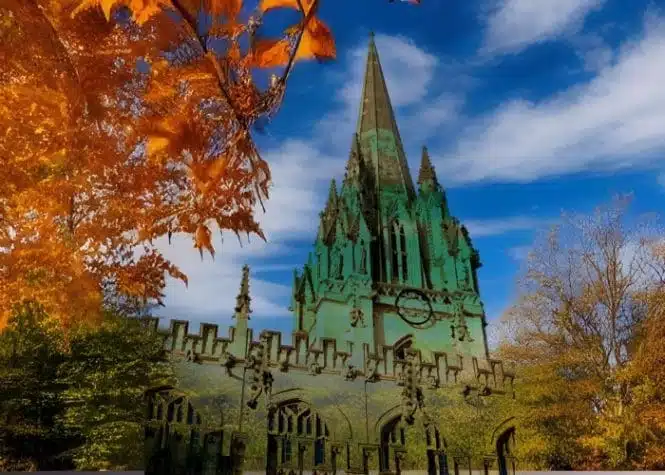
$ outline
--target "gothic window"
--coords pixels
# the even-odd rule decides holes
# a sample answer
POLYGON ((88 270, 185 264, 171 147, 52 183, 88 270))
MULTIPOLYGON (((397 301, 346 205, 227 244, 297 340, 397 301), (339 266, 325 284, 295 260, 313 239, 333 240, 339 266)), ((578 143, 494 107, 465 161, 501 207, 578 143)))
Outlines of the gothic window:
POLYGON ((405 231, 403 225, 400 228, 400 245, 402 268, 402 279, 405 283, 408 279, 408 261, 406 241, 406 236, 405 231))
POLYGON ((286 438, 282 446, 282 461, 283 463, 287 463, 291 462, 292 456, 292 443, 290 439, 286 438))
POLYGON ((392 278, 393 282, 399 281, 399 260, 398 237, 398 225, 399 224, 395 223, 392 228, 390 232, 391 263, 392 278))
POLYGON ((406 335, 406 336, 397 341, 394 346, 394 358, 397 360, 406 360, 406 351, 412 347, 413 340, 411 335, 406 335))
POLYGON ((268 431, 274 435, 283 437, 282 452, 282 460, 286 462, 291 459, 292 446, 290 441, 292 438, 313 440, 315 447, 315 463, 320 464, 325 462, 325 441, 329 438, 330 434, 326 424, 319 414, 312 410, 304 402, 295 400, 280 405, 278 409, 269 415, 268 426, 268 431))
POLYGON ((360 263, 360 273, 365 274, 366 272, 366 268, 367 262, 366 264, 367 256, 366 251, 365 244, 364 240, 360 240, 360 250, 361 254, 360 263))
POLYGON ((322 268, 322 263, 321 265, 322 258, 322 254, 319 250, 319 252, 317 252, 317 278, 320 279, 322 278, 322 272, 321 274, 322 268))

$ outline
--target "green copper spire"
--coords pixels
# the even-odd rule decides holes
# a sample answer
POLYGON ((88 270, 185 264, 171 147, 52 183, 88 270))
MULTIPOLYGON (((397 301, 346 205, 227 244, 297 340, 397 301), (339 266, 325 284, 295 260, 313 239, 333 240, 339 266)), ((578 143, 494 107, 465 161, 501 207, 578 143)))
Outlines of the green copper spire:
POLYGON ((421 159, 421 163, 417 182, 420 186, 427 182, 429 182, 437 186, 438 183, 435 171, 430 159, 427 147, 423 146, 421 159))
POLYGON ((371 34, 365 72, 357 129, 357 133, 360 139, 364 157, 368 167, 375 175, 375 186, 379 189, 385 186, 403 188, 411 199, 415 196, 413 185, 390 99, 384 75, 380 64, 379 57, 373 34, 371 34))

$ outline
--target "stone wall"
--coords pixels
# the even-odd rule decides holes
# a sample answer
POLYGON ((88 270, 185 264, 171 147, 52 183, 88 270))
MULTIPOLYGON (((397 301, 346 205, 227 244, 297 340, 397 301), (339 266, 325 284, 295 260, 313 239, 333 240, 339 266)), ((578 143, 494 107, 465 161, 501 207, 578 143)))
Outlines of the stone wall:
POLYGON ((226 338, 218 336, 218 326, 202 324, 197 334, 189 333, 188 322, 173 320, 167 332, 158 328, 156 319, 146 319, 146 324, 164 336, 165 349, 176 363, 178 387, 161 391, 164 407, 159 418, 153 410, 154 438, 149 452, 168 443, 159 429, 171 416, 169 433, 180 427, 185 445, 191 443, 191 427, 186 420, 186 401, 194 407, 197 415, 191 418, 199 438, 209 433, 219 434, 210 450, 230 455, 233 439, 246 439, 244 458, 247 469, 261 470, 272 456, 280 467, 296 467, 345 470, 362 474, 365 466, 370 470, 386 464, 403 463, 405 468, 410 465, 427 464, 427 451, 447 456, 451 474, 456 460, 463 475, 472 467, 482 467, 493 455, 496 436, 491 432, 503 422, 497 419, 490 430, 477 434, 479 442, 474 454, 453 451, 455 432, 435 417, 440 405, 460 404, 464 397, 503 397, 512 395, 514 373, 500 362, 440 353, 430 362, 424 362, 417 351, 409 352, 405 358, 396 358, 392 347, 380 347, 373 353, 368 346, 338 348, 334 340, 324 340, 310 345, 306 333, 293 333, 291 345, 284 345, 280 332, 264 331, 255 342, 250 328, 244 335, 231 326, 226 338), (406 415, 414 416, 399 438, 399 422, 406 415), (177 421, 177 410, 184 415, 177 421), (307 430, 305 423, 314 424, 307 430))

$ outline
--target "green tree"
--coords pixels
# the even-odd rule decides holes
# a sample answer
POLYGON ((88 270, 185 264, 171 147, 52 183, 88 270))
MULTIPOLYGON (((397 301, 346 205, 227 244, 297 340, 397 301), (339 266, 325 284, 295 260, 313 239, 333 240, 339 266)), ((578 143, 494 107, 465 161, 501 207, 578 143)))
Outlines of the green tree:
POLYGON ((77 468, 84 470, 104 468, 118 470, 140 469, 143 465, 143 448, 145 413, 144 394, 149 389, 174 383, 173 368, 164 353, 161 339, 144 327, 139 320, 107 313, 101 325, 95 328, 81 328, 73 333, 68 358, 59 366, 59 374, 68 387, 64 392, 67 408, 62 418, 62 423, 73 430, 79 431, 84 437, 84 442, 70 452, 77 468))
POLYGON ((644 465, 644 451, 654 443, 654 438, 640 421, 640 414, 645 408, 636 404, 636 386, 625 377, 627 369, 636 366, 635 353, 648 311, 642 297, 650 292, 656 275, 662 275, 663 263, 653 257, 654 230, 652 218, 644 222, 632 221, 627 213, 629 200, 621 199, 589 216, 567 216, 530 254, 519 301, 504 318, 505 336, 500 352, 501 358, 517 363, 521 373, 516 389, 523 431, 531 435, 520 453, 529 466, 550 469, 629 469, 644 465))
POLYGON ((11 470, 73 469, 72 461, 59 455, 78 441, 77 434, 57 421, 64 409, 61 396, 63 387, 57 376, 58 369, 64 358, 62 333, 45 314, 41 306, 28 302, 16 306, 7 328, 0 335, 0 471, 11 470))

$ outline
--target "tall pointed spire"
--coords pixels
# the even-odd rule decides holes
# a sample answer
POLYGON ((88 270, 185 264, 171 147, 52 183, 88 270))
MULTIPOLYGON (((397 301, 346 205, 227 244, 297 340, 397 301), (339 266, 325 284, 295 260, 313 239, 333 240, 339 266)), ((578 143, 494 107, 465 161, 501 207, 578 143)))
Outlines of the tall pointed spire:
POLYGON ((357 129, 357 133, 363 146, 363 154, 366 146, 370 148, 364 159, 376 178, 375 183, 377 187, 397 185, 403 186, 409 196, 414 197, 414 190, 413 185, 386 84, 373 34, 371 32, 370 37, 357 129))
POLYGON ((422 151, 421 163, 417 182, 420 186, 427 182, 430 182, 435 185, 438 185, 438 183, 435 171, 430 159, 427 147, 423 146, 422 151))
POLYGON ((251 312, 251 306, 250 308, 251 299, 249 292, 249 266, 245 264, 242 270, 242 275, 240 289, 236 299, 235 313, 234 318, 244 318, 248 320, 251 312))

